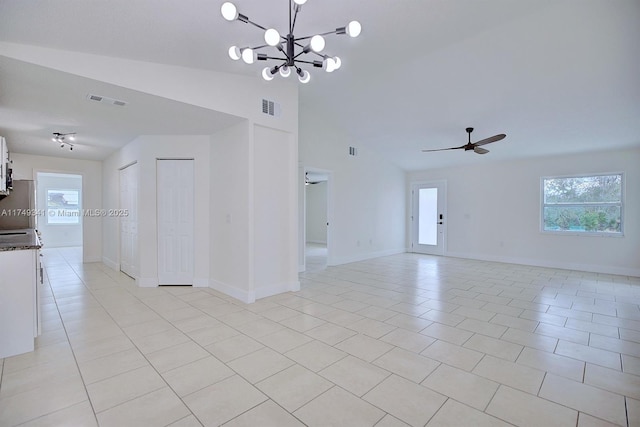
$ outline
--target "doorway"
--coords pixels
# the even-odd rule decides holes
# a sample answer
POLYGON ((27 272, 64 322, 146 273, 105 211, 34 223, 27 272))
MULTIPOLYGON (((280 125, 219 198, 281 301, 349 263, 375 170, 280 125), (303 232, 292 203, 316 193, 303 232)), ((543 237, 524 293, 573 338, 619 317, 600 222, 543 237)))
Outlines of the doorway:
POLYGON ((329 211, 328 207, 329 181, 330 173, 323 171, 306 169, 305 174, 305 270, 306 272, 322 270, 327 267, 328 257, 329 211))
POLYGON ((53 248, 69 247, 82 248, 83 242, 82 175, 76 174, 44 172, 36 172, 36 206, 44 213, 37 218, 37 228, 47 246, 53 248))
POLYGON ((438 182, 420 183, 413 184, 411 190, 412 210, 411 251, 414 252, 435 255, 443 255, 445 251, 446 235, 446 181, 436 181, 438 182))

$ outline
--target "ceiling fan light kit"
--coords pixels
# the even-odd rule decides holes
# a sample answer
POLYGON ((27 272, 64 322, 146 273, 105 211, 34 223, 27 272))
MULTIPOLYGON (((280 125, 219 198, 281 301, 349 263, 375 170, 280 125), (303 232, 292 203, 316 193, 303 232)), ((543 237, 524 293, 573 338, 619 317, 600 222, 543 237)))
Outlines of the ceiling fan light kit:
POLYGON ((250 24, 264 31, 264 44, 253 47, 245 47, 231 46, 228 51, 229 57, 233 60, 242 60, 248 64, 252 64, 256 61, 265 61, 270 60, 279 62, 280 64, 263 68, 262 77, 269 82, 278 73, 286 79, 294 69, 301 83, 306 83, 310 81, 310 73, 300 67, 305 65, 323 69, 327 72, 332 72, 340 68, 342 62, 340 58, 322 53, 326 45, 325 36, 333 34, 341 35, 345 34, 351 37, 356 37, 361 33, 362 27, 358 21, 350 21, 346 26, 337 28, 333 31, 309 36, 299 37, 294 36, 295 25, 298 14, 307 0, 289 0, 289 26, 287 36, 282 35, 276 28, 267 28, 252 21, 245 15, 241 14, 232 2, 224 2, 221 7, 221 14, 226 21, 238 21, 250 24), (282 56, 272 56, 266 53, 258 53, 257 51, 264 48, 274 48, 278 51, 272 54, 282 56), (313 54, 318 58, 313 61, 300 59, 301 55, 313 54))
POLYGON ((439 149, 427 149, 421 151, 426 152, 430 152, 452 150, 463 149, 466 151, 473 151, 478 154, 485 154, 490 151, 480 146, 484 145, 501 140, 506 137, 506 134, 498 134, 488 138, 478 141, 474 143, 471 142, 471 134, 475 128, 470 127, 466 127, 466 131, 468 134, 468 140, 467 144, 461 146, 439 149))

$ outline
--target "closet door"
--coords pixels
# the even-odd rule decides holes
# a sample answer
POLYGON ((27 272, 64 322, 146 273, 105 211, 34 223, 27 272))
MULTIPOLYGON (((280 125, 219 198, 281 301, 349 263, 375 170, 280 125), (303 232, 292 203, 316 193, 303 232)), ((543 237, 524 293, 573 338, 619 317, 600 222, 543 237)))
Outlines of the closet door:
POLYGON ((138 266, 139 262, 138 249, 138 225, 137 221, 138 215, 138 164, 133 164, 120 170, 120 210, 128 210, 128 215, 119 216, 120 224, 120 270, 126 274, 134 278, 138 277, 138 266))
POLYGON ((194 255, 194 160, 157 160, 157 206, 158 236, 158 285, 193 285, 194 255))

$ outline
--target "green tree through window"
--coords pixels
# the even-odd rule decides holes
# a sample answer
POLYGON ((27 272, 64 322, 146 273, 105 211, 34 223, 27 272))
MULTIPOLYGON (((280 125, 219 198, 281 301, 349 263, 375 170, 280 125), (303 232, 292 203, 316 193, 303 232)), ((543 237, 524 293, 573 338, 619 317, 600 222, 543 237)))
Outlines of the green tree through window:
POLYGON ((542 212, 542 231, 597 233, 595 234, 622 234, 622 188, 623 178, 622 174, 606 175, 542 178, 543 199, 542 212))

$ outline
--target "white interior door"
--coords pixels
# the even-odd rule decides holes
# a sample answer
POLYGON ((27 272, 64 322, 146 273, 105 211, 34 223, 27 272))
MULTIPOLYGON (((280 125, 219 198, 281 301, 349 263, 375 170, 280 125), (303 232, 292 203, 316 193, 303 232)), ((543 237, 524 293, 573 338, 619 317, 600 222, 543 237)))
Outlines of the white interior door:
POLYGON ((411 248, 413 252, 437 255, 443 255, 444 251, 446 226, 446 182, 439 182, 415 184, 412 187, 412 239, 411 248))
POLYGON ((138 275, 138 224, 137 220, 138 216, 138 164, 133 164, 120 170, 120 210, 127 210, 128 215, 123 215, 119 216, 120 222, 120 270, 135 279, 138 275))
POLYGON ((194 160, 157 160, 157 209, 158 231, 158 281, 160 285, 192 285, 194 272, 194 160))

